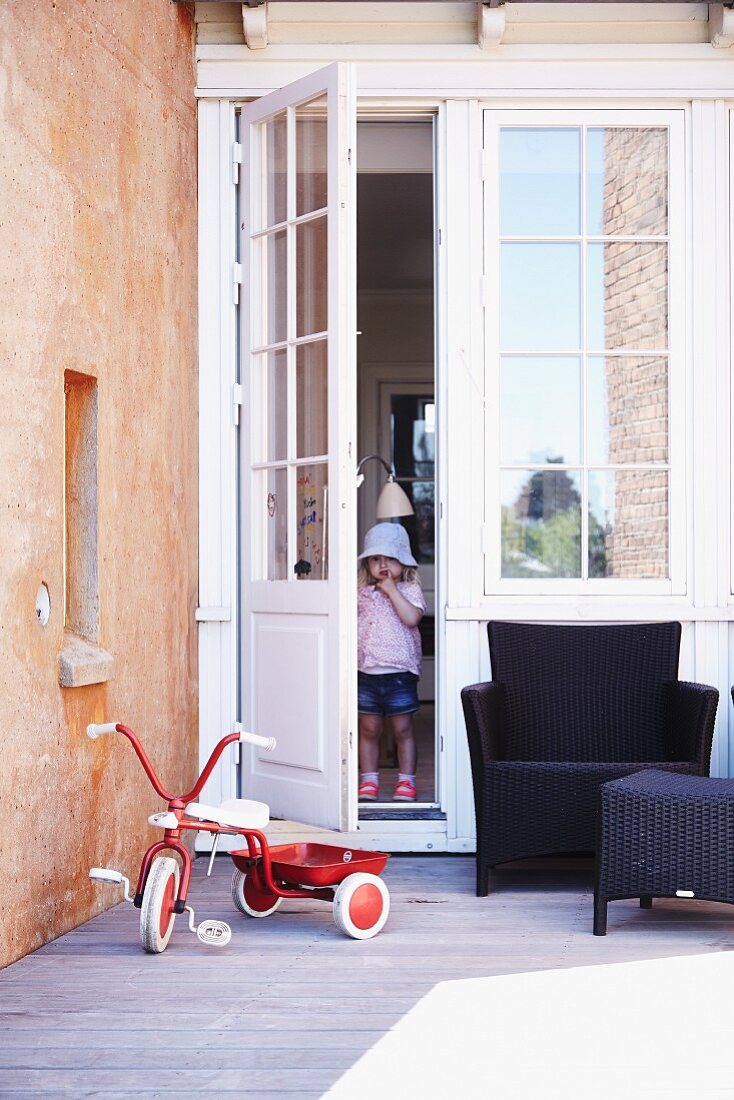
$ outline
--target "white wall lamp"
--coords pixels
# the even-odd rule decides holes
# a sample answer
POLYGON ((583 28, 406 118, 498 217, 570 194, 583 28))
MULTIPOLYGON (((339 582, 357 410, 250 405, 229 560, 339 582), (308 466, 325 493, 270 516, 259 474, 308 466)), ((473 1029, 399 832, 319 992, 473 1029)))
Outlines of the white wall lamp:
POLYGON ((376 519, 381 520, 386 520, 414 514, 414 509, 406 493, 395 480, 395 472, 382 457, 376 454, 370 454, 361 459, 357 466, 357 487, 361 486, 365 476, 362 472, 362 465, 371 460, 376 460, 383 466, 388 475, 388 480, 379 495, 376 508, 376 519))

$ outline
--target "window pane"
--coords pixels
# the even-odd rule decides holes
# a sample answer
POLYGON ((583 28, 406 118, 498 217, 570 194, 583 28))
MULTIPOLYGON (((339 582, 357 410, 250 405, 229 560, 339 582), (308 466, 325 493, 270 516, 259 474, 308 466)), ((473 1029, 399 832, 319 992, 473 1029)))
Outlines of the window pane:
POLYGON ((261 192, 256 207, 256 219, 255 230, 263 229, 286 220, 287 184, 286 170, 287 156, 287 126, 285 113, 281 113, 261 125, 261 148, 263 161, 261 165, 261 192))
POLYGON ((528 578, 581 577, 581 506, 580 477, 578 471, 526 471, 505 471, 501 476, 502 544, 502 577, 528 578))
POLYGON ((435 454, 435 407, 432 395, 397 394, 391 397, 392 459, 397 478, 433 478, 435 454))
POLYGON ((328 433, 327 342, 325 340, 297 347, 296 364, 297 457, 306 457, 326 454, 328 450, 328 433))
POLYGON ((328 470, 326 463, 300 466, 296 468, 297 482, 296 498, 297 558, 297 576, 301 579, 328 579, 328 551, 326 542, 328 498, 327 484, 328 470))
POLYGON ((325 96, 296 108, 296 211, 298 216, 327 206, 327 100, 325 96))
POLYGON ((580 358, 512 357, 501 360, 501 462, 506 463, 578 463, 581 459, 581 417, 580 358))
POLYGON ((252 418, 253 452, 253 462, 284 460, 287 456, 287 358, 285 348, 255 356, 253 362, 254 397, 256 413, 252 418))
POLYGON ((668 461, 668 361, 664 358, 640 357, 593 357, 589 359, 587 371, 588 419, 588 461, 593 464, 646 463, 664 463, 668 461))
POLYGON ((614 471, 590 471, 589 476, 589 577, 650 579, 669 577, 668 552, 668 471, 618 470, 614 471))
POLYGON ((668 132, 662 128, 612 128, 608 129, 589 129, 587 137, 587 231, 589 235, 662 236, 667 235, 668 189, 668 132))
POLYGON ((398 481, 413 505, 415 515, 400 517, 400 522, 408 531, 411 547, 418 564, 433 564, 435 560, 435 521, 434 480, 416 480, 414 481, 398 481))
POLYGON ((287 476, 285 467, 263 471, 257 476, 262 488, 263 545, 264 578, 268 580, 287 580, 287 476))
POLYGON ((504 243, 501 250, 501 302, 500 333, 502 350, 535 351, 574 350, 580 348, 580 250, 577 244, 539 243, 504 243))
POLYGON ((259 266, 260 278, 255 285, 254 318, 254 343, 258 345, 286 341, 287 311, 286 281, 287 277, 286 242, 286 231, 282 230, 259 239, 255 242, 256 270, 259 266))
POLYGON ((500 230, 503 235, 540 236, 557 236, 576 235, 580 233, 580 129, 502 129, 500 150, 501 164, 500 230))
POLYGON ((327 218, 324 216, 313 221, 300 224, 296 227, 297 335, 303 336, 325 331, 327 327, 328 298, 327 287, 327 218))
POLYGON ((587 346, 591 349, 663 349, 667 347, 668 269, 666 244, 623 242, 588 245, 587 278, 587 346))

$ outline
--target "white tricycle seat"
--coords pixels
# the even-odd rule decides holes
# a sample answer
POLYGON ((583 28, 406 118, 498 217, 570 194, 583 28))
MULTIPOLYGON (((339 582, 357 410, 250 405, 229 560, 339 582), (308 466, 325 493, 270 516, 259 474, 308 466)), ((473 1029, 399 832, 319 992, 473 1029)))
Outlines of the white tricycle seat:
POLYGON ((237 798, 226 800, 217 807, 195 802, 189 803, 186 807, 186 814, 191 817, 238 829, 261 830, 269 824, 269 805, 258 801, 237 798))

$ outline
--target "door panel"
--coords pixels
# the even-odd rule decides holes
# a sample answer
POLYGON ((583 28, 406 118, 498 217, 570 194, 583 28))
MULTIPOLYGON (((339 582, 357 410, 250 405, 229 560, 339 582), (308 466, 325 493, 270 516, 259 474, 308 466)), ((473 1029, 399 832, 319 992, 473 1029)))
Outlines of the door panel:
POLYGON ((241 459, 242 513, 242 720, 245 726, 278 740, 274 755, 253 753, 242 762, 242 794, 269 802, 272 815, 330 828, 350 828, 350 807, 342 771, 349 761, 349 715, 354 672, 354 476, 356 283, 354 217, 355 114, 351 67, 337 63, 243 108, 240 119, 244 169, 240 239, 244 278, 241 339, 241 377, 245 396, 241 459))
POLYGON ((258 614, 253 616, 252 648, 254 660, 254 675, 258 688, 255 699, 254 726, 266 736, 275 736, 278 742, 275 753, 259 753, 258 766, 276 764, 322 772, 326 748, 324 734, 326 730, 324 690, 325 682, 325 655, 327 651, 328 616, 258 614), (283 691, 282 666, 289 667, 288 691, 283 691))

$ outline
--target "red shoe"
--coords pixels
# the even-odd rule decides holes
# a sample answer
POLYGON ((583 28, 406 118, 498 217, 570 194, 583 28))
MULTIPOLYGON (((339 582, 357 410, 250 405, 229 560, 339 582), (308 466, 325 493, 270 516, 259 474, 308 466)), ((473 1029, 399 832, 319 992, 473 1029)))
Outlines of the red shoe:
POLYGON ((413 802, 416 798, 416 788, 410 781, 405 779, 398 782, 395 788, 393 796, 393 801, 413 802))
POLYGON ((358 793, 358 799, 361 801, 376 801, 378 797, 378 784, 373 781, 369 780, 359 784, 358 793))

